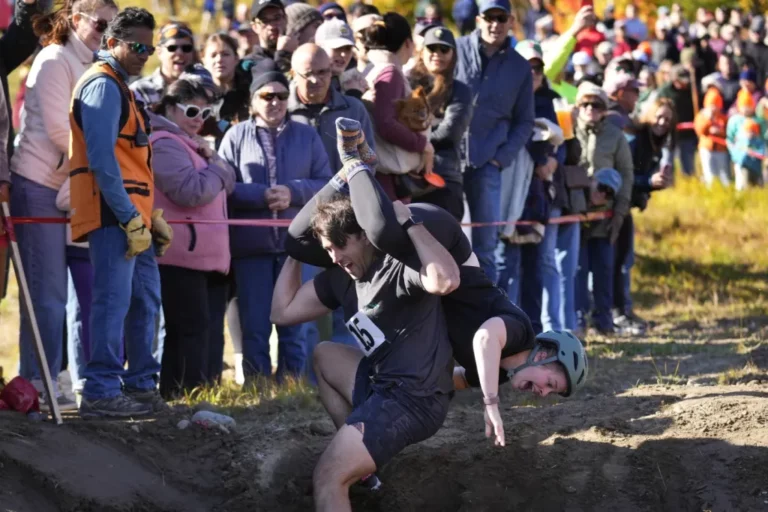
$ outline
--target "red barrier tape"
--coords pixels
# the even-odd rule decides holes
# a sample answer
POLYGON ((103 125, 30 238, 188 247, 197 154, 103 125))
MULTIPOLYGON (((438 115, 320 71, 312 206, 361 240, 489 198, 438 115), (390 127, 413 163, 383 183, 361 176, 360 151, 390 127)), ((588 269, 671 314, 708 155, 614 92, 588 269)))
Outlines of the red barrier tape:
MULTIPOLYGON (((194 219, 186 219, 184 220, 166 220, 170 224, 203 224, 260 227, 289 227, 291 219, 236 219, 216 220, 194 219)), ((570 215, 549 219, 549 224, 567 224, 606 219, 612 216, 611 210, 601 212, 591 212, 584 215, 570 215)), ((23 224, 68 224, 70 219, 51 217, 10 217, 6 222, 6 227, 23 224)), ((514 224, 520 226, 531 226, 541 223, 533 221, 519 221, 515 222, 499 221, 500 222, 476 223, 463 223, 462 227, 480 227, 501 226, 514 224)))

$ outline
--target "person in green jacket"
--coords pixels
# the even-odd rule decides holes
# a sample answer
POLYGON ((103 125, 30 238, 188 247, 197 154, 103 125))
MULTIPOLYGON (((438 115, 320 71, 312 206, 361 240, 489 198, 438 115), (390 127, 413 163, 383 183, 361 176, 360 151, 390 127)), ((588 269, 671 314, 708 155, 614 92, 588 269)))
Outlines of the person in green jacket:
POLYGON ((558 39, 549 46, 549 52, 544 56, 545 66, 544 72, 551 88, 571 104, 576 104, 577 87, 561 79, 563 71, 570 59, 576 46, 578 34, 589 26, 595 18, 593 6, 584 6, 578 11, 570 28, 560 35, 558 39))

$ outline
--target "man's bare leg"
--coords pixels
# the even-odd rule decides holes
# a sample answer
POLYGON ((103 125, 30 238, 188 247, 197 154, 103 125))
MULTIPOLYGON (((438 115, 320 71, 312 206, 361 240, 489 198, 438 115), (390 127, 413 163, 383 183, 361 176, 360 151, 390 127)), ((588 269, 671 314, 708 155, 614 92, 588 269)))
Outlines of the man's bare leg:
POLYGON ((315 508, 317 512, 351 512, 351 504, 349 498, 349 487, 363 477, 376 471, 376 465, 363 442, 363 434, 364 424, 354 426, 343 425, 337 433, 331 443, 322 455, 315 469, 313 476, 313 481, 315 508))
POLYGON ((363 356, 360 351, 352 347, 330 342, 322 342, 315 348, 313 362, 318 384, 320 399, 333 421, 337 429, 341 428, 352 409, 353 393, 357 368, 363 356))

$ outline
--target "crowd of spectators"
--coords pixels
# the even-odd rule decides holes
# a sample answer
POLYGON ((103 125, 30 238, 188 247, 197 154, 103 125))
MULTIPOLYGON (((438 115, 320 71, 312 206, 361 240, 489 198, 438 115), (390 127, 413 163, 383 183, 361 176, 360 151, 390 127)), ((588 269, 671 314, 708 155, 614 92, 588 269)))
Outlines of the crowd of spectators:
MULTIPOLYGON (((672 185, 675 157, 685 175, 694 175, 697 147, 704 181, 729 186, 733 174, 737 189, 762 183, 766 128, 764 89, 768 72, 765 19, 735 10, 698 11, 689 24, 680 5, 659 8, 650 29, 631 3, 620 18, 610 5, 601 16, 584 6, 561 34, 546 2, 533 0, 525 18, 517 20, 508 0, 457 0, 451 13, 460 38, 446 26, 438 3, 418 2, 415 22, 365 3, 313 5, 279 0, 257 0, 246 10, 229 1, 204 3, 203 34, 176 20, 157 27, 154 45, 130 40, 130 50, 144 59, 156 50, 159 66, 147 76, 127 79, 146 128, 154 178, 154 206, 169 220, 289 220, 343 167, 337 149, 335 122, 340 117, 358 120, 373 150, 388 155, 426 154, 445 185, 436 186, 425 180, 424 169, 384 169, 382 162, 376 177, 391 199, 432 203, 473 224, 470 237, 482 269, 530 316, 535 330, 641 334, 647 324, 634 313, 630 285, 634 254, 633 211, 647 209, 652 193, 672 185), (401 106, 418 94, 425 94, 431 129, 415 132, 401 116, 401 106), (550 223, 551 218, 607 210, 610 217, 584 223, 550 223)), ((163 304, 151 325, 155 366, 148 364, 164 400, 221 378, 226 321, 235 347, 238 383, 277 371, 276 379, 312 374, 311 353, 321 339, 353 344, 340 310, 322 322, 277 329, 278 361, 270 359, 270 311, 275 282, 285 260, 285 227, 192 223, 174 226, 172 244, 156 247, 160 293, 143 299, 163 304)), ((107 85, 76 88, 94 61, 109 62, 107 38, 121 41, 112 21, 119 11, 113 0, 67 0, 61 8, 44 13, 35 0, 18 0, 15 20, 0 41, 0 74, 8 107, 0 117, 0 134, 9 138, 0 159, 0 200, 10 201, 13 215, 66 218, 70 213, 71 140, 109 135, 110 119, 92 119, 104 134, 79 133, 89 120, 69 105, 119 104, 120 91, 107 85), (42 46, 26 77, 18 138, 13 136, 6 76, 35 50, 38 40, 42 46)), ((104 360, 130 360, 136 320, 105 313, 106 291, 94 272, 94 245, 107 241, 74 236, 63 224, 27 224, 16 230, 51 374, 68 365, 76 392, 86 388, 104 360), (110 322, 117 331, 108 351, 100 334, 110 322)), ((21 374, 42 390, 28 314, 22 309, 20 330, 21 374)), ((310 280, 319 270, 305 265, 301 278, 310 280)), ((62 409, 75 406, 59 392, 62 409)), ((124 213, 111 208, 120 225, 124 213)))

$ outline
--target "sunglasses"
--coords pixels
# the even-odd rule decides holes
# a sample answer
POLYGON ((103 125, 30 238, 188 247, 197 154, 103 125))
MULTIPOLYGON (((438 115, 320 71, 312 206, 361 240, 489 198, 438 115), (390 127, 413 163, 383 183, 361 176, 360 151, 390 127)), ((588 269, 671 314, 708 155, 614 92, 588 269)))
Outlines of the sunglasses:
POLYGON ((429 52, 433 53, 447 54, 453 49, 449 47, 444 45, 437 44, 427 45, 426 47, 429 52))
POLYGON ((286 18, 284 15, 281 14, 270 17, 265 17, 261 18, 261 17, 256 18, 256 21, 264 25, 270 25, 279 23, 285 20, 286 18))
POLYGON ((150 56, 154 55, 156 47, 148 45, 142 43, 119 40, 128 46, 129 50, 134 53, 140 55, 146 54, 150 56))
POLYGON ((326 20, 335 19, 344 20, 344 16, 343 14, 336 11, 325 11, 327 12, 323 13, 323 18, 326 20))
POLYGON ((212 107, 201 108, 195 105, 179 104, 175 105, 181 109, 186 117, 190 119, 194 119, 201 116, 203 121, 207 120, 211 115, 213 111, 212 107))
POLYGON ((534 74, 536 74, 540 75, 544 73, 544 65, 540 64, 535 64, 537 65, 531 65, 531 68, 534 74))
POLYGON ((287 101, 289 97, 289 92, 285 91, 283 92, 265 92, 259 93, 259 97, 263 100, 268 102, 272 102, 273 100, 277 99, 281 101, 287 101))
POLYGON ((580 108, 585 109, 590 108, 593 110, 597 111, 601 111, 605 109, 605 107, 602 103, 598 102, 585 102, 580 104, 580 108))
POLYGON ((190 53, 194 51, 194 45, 190 44, 176 45, 178 44, 173 44, 169 45, 166 45, 165 48, 169 53, 175 53, 179 49, 181 49, 183 53, 190 53))
POLYGON ((500 24, 506 24, 509 20, 510 16, 507 14, 498 14, 496 15, 482 15, 482 17, 487 23, 491 23, 496 22, 500 24))
POLYGON ((94 17, 88 14, 79 13, 84 17, 90 20, 93 24, 94 29, 99 33, 104 33, 107 29, 110 21, 103 19, 94 17))

